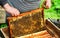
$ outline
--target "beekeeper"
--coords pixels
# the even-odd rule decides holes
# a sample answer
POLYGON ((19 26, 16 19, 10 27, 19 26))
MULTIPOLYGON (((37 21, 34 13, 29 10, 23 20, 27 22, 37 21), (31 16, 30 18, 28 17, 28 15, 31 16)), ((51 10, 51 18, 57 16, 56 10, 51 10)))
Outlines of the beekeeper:
MULTIPOLYGON (((6 12, 7 16, 16 16, 20 14, 21 13, 32 10, 38 8, 39 8, 40 2, 41 4, 40 0, 0 0, 0 5, 4 8, 7 13, 6 12)), ((47 5, 50 9, 51 4, 51 0, 46 0, 46 7, 47 5)))

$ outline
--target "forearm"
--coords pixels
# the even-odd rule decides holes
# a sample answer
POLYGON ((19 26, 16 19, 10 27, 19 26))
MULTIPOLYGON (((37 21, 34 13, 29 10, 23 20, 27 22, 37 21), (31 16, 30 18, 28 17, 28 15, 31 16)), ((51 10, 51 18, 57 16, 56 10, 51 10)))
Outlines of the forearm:
POLYGON ((3 7, 7 2, 7 0, 0 0, 0 5, 3 7))
POLYGON ((9 5, 7 0, 0 0, 0 5, 5 9, 12 7, 9 5))
POLYGON ((5 10, 9 8, 11 8, 11 7, 7 2, 3 7, 5 10))
POLYGON ((5 10, 5 11, 13 16, 16 16, 20 14, 19 10, 18 10, 15 8, 11 6, 7 3, 3 6, 5 10))
POLYGON ((7 12, 7 8, 8 9, 12 7, 8 4, 7 0, 0 0, 0 4, 7 12))

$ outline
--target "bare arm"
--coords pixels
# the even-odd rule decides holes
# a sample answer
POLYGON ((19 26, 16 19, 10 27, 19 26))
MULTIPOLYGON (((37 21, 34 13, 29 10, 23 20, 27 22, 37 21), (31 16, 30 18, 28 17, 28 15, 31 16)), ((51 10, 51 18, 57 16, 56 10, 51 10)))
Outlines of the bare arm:
POLYGON ((6 10, 8 14, 9 12, 12 16, 16 16, 20 14, 19 12, 20 11, 15 8, 9 5, 7 0, 0 0, 0 4, 5 10, 5 12, 6 10))
POLYGON ((15 8, 11 6, 7 3, 3 6, 5 10, 13 16, 16 16, 20 14, 19 10, 18 10, 15 8))

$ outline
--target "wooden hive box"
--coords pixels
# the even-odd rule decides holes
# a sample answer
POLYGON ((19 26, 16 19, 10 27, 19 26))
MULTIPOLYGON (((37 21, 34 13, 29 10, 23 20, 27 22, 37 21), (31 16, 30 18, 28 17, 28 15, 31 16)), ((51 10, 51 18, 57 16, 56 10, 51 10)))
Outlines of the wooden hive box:
MULTIPOLYGON (((38 31, 38 32, 25 35, 18 37, 15 36, 14 38, 60 38, 60 30, 57 28, 56 27, 49 19, 47 20, 45 20, 45 24, 47 25, 44 25, 44 29, 46 30, 38 31)), ((6 28, 2 28, 1 31, 5 37, 5 38, 9 38, 9 31, 8 27, 6 28)), ((41 29, 40 28, 40 30, 41 30, 41 29)))
MULTIPOLYGON (((45 20, 45 24, 46 24, 44 28, 45 30, 40 31, 35 33, 24 35, 25 36, 15 37, 16 38, 60 38, 60 30, 56 28, 54 24, 49 20, 45 20)), ((6 28, 2 28, 1 31, 5 37, 5 38, 9 38, 9 32, 8 27, 6 28)))
POLYGON ((10 31, 11 37, 18 37, 29 34, 41 31, 43 29, 44 25, 43 22, 44 24, 44 15, 43 8, 38 8, 38 9, 27 12, 23 13, 18 16, 14 17, 8 17, 8 22, 10 31))

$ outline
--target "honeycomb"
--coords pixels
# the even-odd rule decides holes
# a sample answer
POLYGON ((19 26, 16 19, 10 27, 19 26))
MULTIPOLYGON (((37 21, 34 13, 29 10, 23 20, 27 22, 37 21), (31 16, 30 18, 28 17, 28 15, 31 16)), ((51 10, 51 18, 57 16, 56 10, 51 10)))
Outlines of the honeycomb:
POLYGON ((27 12, 23 13, 18 16, 14 17, 8 17, 8 21, 10 30, 11 37, 18 37, 23 36, 29 34, 35 33, 38 32, 45 29, 42 27, 44 27, 43 23, 44 25, 44 21, 43 17, 44 19, 43 13, 43 9, 41 8, 39 9, 34 10, 27 12))

